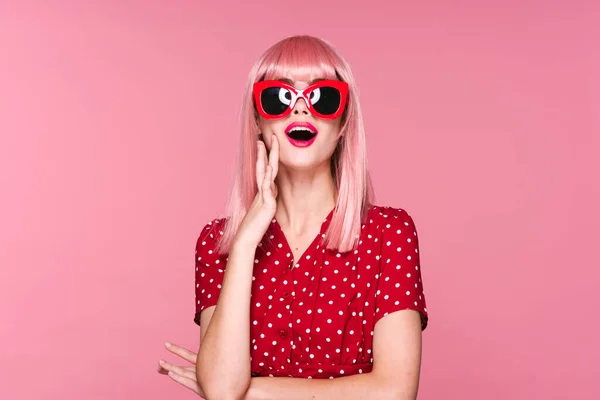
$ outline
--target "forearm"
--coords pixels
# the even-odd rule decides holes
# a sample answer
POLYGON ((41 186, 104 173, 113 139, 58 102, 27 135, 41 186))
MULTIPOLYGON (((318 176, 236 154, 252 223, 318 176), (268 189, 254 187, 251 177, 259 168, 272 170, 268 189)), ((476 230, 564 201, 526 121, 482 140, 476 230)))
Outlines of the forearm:
POLYGON ((218 398, 225 397, 240 398, 250 385, 250 346, 249 342, 250 332, 249 317, 252 276, 255 247, 248 245, 232 247, 230 252, 218 301, 211 319, 204 336, 201 340, 197 363, 197 376, 199 384, 206 393, 209 398, 218 398), (248 377, 246 380, 240 377, 248 377))
POLYGON ((404 389, 396 383, 372 373, 366 373, 332 379, 312 379, 277 377, 262 377, 252 378, 251 383, 244 400, 268 400, 275 399, 298 400, 340 400, 367 400, 371 399, 384 400, 388 399, 401 400, 412 400, 416 398, 416 390, 408 388, 404 389))

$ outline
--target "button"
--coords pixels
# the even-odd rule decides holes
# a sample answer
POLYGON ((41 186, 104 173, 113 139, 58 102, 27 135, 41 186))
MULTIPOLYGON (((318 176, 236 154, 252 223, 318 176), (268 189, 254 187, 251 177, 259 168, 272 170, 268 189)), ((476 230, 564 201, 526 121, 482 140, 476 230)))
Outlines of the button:
POLYGON ((289 297, 290 293, 288 291, 284 291, 283 294, 283 295, 285 298, 289 297))
POLYGON ((288 335, 287 331, 282 329, 279 333, 281 338, 284 339, 286 339, 288 335))

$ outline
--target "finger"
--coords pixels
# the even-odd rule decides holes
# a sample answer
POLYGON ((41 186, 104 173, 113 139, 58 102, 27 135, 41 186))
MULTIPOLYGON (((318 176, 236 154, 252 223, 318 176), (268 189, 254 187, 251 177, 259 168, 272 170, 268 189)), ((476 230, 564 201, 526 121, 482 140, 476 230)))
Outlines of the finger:
POLYGON ((256 173, 256 180, 259 192, 261 189, 261 185, 264 179, 265 169, 265 156, 266 150, 262 141, 257 141, 257 150, 256 173))
POLYGON ((162 365, 165 363, 164 360, 160 360, 158 365, 157 370, 158 372, 165 375, 168 374, 169 370, 169 369, 162 365))
POLYGON ((277 198, 278 193, 278 189, 276 185, 273 182, 271 185, 271 191, 273 195, 274 198, 277 198))
POLYGON ((160 365, 159 365, 157 369, 157 370, 160 374, 164 374, 164 375, 168 374, 169 371, 164 368, 160 365))
POLYGON ((267 196, 271 195, 272 172, 272 168, 271 165, 267 165, 267 170, 263 179, 262 184, 261 191, 263 195, 263 196, 267 196))
POLYGON ((166 346, 167 349, 174 354, 195 365, 196 364, 197 354, 189 350, 175 344, 170 343, 169 346, 166 346))
MULTIPOLYGON (((159 364, 159 365, 157 368, 157 372, 161 373, 159 374, 167 375, 169 371, 169 370, 164 368, 163 366, 159 364)), ((181 367, 183 370, 188 371, 195 375, 196 367, 194 366, 184 366, 186 367, 181 367)))
POLYGON ((177 374, 178 375, 184 376, 190 379, 196 380, 195 369, 192 370, 173 365, 163 360, 160 361, 160 366, 165 370, 168 372, 173 372, 177 374))
POLYGON ((279 143, 277 138, 273 133, 272 138, 271 150, 269 156, 269 166, 270 164, 273 170, 272 179, 273 183, 278 172, 279 158, 279 143))
POLYGON ((272 168, 269 164, 268 169, 270 172, 265 176, 264 185, 262 193, 262 198, 263 204, 271 208, 276 206, 276 196, 277 190, 276 186, 271 178, 272 174, 272 168))
POLYGON ((197 381, 191 379, 184 376, 179 375, 176 373, 172 371, 171 370, 168 374, 173 380, 193 391, 198 395, 202 397, 202 395, 198 384, 197 381))

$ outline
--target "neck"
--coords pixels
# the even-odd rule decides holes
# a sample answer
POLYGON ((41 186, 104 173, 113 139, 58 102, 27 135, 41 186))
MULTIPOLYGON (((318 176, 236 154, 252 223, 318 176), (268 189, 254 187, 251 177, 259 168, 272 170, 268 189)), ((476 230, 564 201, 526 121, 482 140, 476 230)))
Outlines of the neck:
POLYGON ((320 225, 335 206, 337 198, 334 180, 328 164, 319 168, 308 171, 296 170, 290 170, 280 165, 276 184, 278 189, 276 218, 279 224, 292 233, 301 233, 316 225, 320 225))

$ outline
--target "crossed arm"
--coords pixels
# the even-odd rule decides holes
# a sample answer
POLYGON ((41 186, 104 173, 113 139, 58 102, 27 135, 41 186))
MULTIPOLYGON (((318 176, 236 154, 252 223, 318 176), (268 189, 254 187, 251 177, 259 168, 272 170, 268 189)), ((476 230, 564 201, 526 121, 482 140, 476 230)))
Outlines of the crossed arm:
POLYGON ((335 400, 340 399, 346 400, 361 399, 401 400, 416 399, 418 389, 421 358, 421 325, 419 313, 413 310, 403 310, 388 315, 380 320, 376 325, 374 333, 374 363, 372 372, 330 379, 271 378, 269 377, 253 378, 244 399, 253 400, 286 399, 292 400, 319 399, 335 400))
MULTIPOLYGON (((202 397, 210 399, 241 399, 245 400, 278 399, 302 400, 307 399, 347 400, 360 399, 415 399, 418 391, 421 359, 421 333, 420 316, 416 310, 402 310, 390 314, 380 320, 375 326, 373 347, 374 355, 374 363, 372 372, 333 379, 314 379, 257 377, 249 379, 245 392, 236 394, 231 391, 220 390, 212 397, 207 397, 197 381, 195 367, 180 368, 164 363, 161 367, 164 372, 169 371, 169 375, 176 381, 194 391, 202 397)), ((170 350, 194 364, 196 360, 196 354, 179 348, 170 350)), ((214 306, 203 311, 203 324, 212 317, 214 306)))

